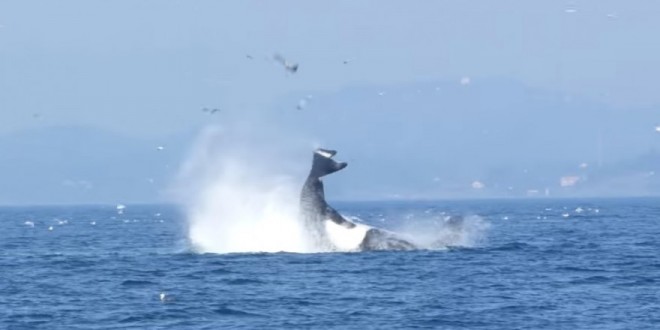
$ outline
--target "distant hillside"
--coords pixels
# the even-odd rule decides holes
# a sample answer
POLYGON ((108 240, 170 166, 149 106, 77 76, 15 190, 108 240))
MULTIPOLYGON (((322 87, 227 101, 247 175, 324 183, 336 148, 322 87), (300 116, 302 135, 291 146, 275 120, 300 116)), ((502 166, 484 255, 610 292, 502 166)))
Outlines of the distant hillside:
POLYGON ((53 203, 143 202, 150 202, 159 200, 159 190, 163 189, 173 174, 182 158, 182 151, 190 142, 190 138, 183 142, 173 138, 162 141, 146 141, 122 136, 92 128, 72 127, 52 127, 43 129, 23 131, 0 137, 0 204, 53 203), (164 150, 157 150, 160 145, 164 150))
MULTIPOLYGON (((292 174, 303 178, 312 146, 319 145, 339 150, 338 158, 350 162, 347 169, 326 180, 329 199, 446 198, 516 196, 544 196, 547 188, 549 196, 599 196, 660 195, 660 135, 653 129, 660 121, 657 109, 613 109, 572 96, 540 91, 504 80, 473 80, 468 83, 446 82, 348 88, 331 93, 304 92, 284 97, 271 108, 251 113, 227 108, 213 118, 225 129, 240 126, 240 134, 226 139, 226 144, 250 154, 278 148, 292 153, 273 153, 273 157, 300 164, 292 174)), ((51 127, 0 136, 0 204, 41 203, 153 202, 163 200, 162 190, 168 187, 198 132, 187 132, 157 140, 141 140, 91 128, 75 127, 51 127)), ((261 158, 262 165, 269 166, 275 159, 261 158)))
MULTIPOLYGON (((404 86, 383 86, 345 89, 330 94, 300 93, 283 99, 277 108, 277 115, 285 117, 288 128, 341 151, 343 156, 353 158, 347 173, 336 178, 337 194, 348 197, 399 196, 441 197, 518 196, 526 196, 529 190, 551 189, 553 194, 613 194, 602 186, 607 180, 624 175, 623 167, 629 170, 647 171, 660 162, 646 161, 645 166, 636 166, 640 156, 654 149, 660 150, 660 135, 653 129, 660 121, 658 109, 614 109, 573 96, 537 90, 506 80, 472 80, 462 85, 459 81, 409 84, 404 86), (600 186, 587 189, 587 182, 580 182, 584 189, 558 189, 561 176, 590 173, 596 171, 600 186), (308 99, 305 109, 295 110, 292 106, 302 98, 308 99), (486 188, 474 190, 470 185, 475 180, 482 181, 486 188), (578 167, 584 163, 589 167, 583 170, 578 167)), ((625 195, 634 194, 660 193, 652 183, 638 182, 620 192, 625 195)))

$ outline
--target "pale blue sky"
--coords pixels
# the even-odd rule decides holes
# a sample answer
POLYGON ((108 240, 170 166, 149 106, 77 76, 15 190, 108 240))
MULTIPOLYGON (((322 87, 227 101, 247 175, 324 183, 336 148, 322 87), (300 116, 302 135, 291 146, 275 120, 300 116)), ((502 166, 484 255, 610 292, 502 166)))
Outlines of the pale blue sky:
POLYGON ((0 133, 41 125, 76 124, 98 126, 138 136, 156 136, 198 126, 203 119, 196 112, 205 106, 241 111, 267 111, 278 97, 300 90, 328 92, 352 86, 458 79, 468 75, 473 80, 501 76, 542 90, 567 92, 623 109, 660 105, 660 43, 656 42, 660 24, 660 3, 653 1, 443 1, 430 2, 370 1, 13 1, 0 1, 0 133), (298 74, 288 75, 269 59, 276 51, 301 64, 298 74), (42 113, 42 121, 33 120, 31 113, 42 113))
POLYGON ((524 196, 528 190, 555 189, 562 175, 582 175, 586 184, 581 195, 633 195, 660 194, 660 154, 660 135, 654 128, 660 125, 660 41, 660 1, 233 1, 6 1, 0 1, 0 204, 160 201, 196 134, 211 123, 241 133, 227 141, 256 141, 265 146, 286 145, 304 170, 313 144, 338 149, 351 166, 329 186, 337 198, 524 196), (300 65, 293 75, 272 59, 275 52, 300 65), (481 179, 487 188, 475 192, 470 184, 481 179), (205 107, 223 109, 213 116, 200 110, 205 107), (294 109, 302 97, 308 102, 305 110, 294 109), (588 171, 577 166, 589 163, 588 171))

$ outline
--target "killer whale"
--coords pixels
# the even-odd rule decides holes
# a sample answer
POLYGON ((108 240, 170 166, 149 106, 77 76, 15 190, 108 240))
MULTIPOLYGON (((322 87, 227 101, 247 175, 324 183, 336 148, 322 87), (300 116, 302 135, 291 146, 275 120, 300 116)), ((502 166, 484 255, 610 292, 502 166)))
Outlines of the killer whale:
POLYGON ((347 166, 347 162, 338 162, 331 158, 338 152, 332 150, 319 148, 313 152, 312 167, 302 189, 300 197, 300 207, 301 217, 308 235, 316 246, 322 249, 335 251, 340 250, 369 251, 376 250, 411 250, 419 248, 412 243, 388 231, 358 223, 353 222, 345 218, 326 202, 324 188, 321 178, 341 170, 347 166))

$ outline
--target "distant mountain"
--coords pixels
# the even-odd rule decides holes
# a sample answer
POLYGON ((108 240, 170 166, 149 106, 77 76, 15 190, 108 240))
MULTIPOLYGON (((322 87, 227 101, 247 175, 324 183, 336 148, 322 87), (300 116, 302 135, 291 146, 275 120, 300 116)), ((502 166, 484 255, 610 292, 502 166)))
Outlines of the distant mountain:
MULTIPOLYGON (((391 196, 438 197, 525 196, 545 193, 546 186, 552 195, 611 194, 602 187, 581 190, 560 188, 560 177, 578 175, 600 168, 604 176, 597 182, 606 182, 607 178, 619 176, 618 168, 655 148, 660 148, 660 135, 653 129, 660 119, 657 109, 616 109, 570 95, 533 89, 511 81, 499 79, 484 80, 472 79, 468 81, 416 83, 400 86, 378 86, 349 88, 328 94, 308 92, 285 97, 276 108, 278 116, 286 117, 288 128, 340 151, 340 156, 349 157, 350 166, 346 173, 332 179, 338 181, 336 194, 350 198, 377 198, 391 196), (302 97, 308 100, 304 109, 298 110, 292 107, 302 97), (477 180, 485 186, 476 190, 471 186, 477 180)), ((659 194, 660 190, 639 183, 637 188, 626 189, 622 194, 659 194)))
POLYGON ((154 202, 160 199, 159 193, 168 183, 182 158, 182 153, 190 142, 190 137, 183 144, 181 139, 173 137, 159 141, 149 141, 132 138, 92 128, 74 127, 50 127, 45 129, 28 130, 0 136, 0 204, 82 203, 154 202))
MULTIPOLYGON (((352 87, 330 93, 303 92, 285 96, 270 108, 251 112, 225 109, 216 122, 227 132, 223 135, 224 149, 241 149, 244 154, 256 154, 250 160, 261 166, 276 168, 276 160, 295 163, 294 170, 286 173, 303 179, 312 148, 317 145, 339 150, 338 159, 350 162, 347 169, 327 179, 327 194, 329 199, 381 199, 545 196, 596 196, 660 195, 660 135, 654 129, 660 119, 656 109, 614 109, 573 96, 536 90, 507 80, 471 80, 467 81, 415 83, 392 86, 352 87)), ((51 127, 0 136, 0 204, 81 203, 118 203, 163 201, 163 192, 174 178, 198 132, 192 131, 156 140, 138 139, 92 128, 76 127, 51 127)))

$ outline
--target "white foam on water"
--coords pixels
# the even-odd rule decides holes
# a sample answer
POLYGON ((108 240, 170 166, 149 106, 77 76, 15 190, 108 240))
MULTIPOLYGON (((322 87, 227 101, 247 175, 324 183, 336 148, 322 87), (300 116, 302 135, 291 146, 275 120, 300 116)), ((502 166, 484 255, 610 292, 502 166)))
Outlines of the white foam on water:
POLYGON ((304 234, 304 230, 298 218, 299 183, 290 176, 283 176, 274 165, 281 156, 271 150, 260 150, 254 146, 237 149, 226 144, 224 140, 227 136, 218 128, 208 128, 202 135, 194 147, 192 152, 182 167, 177 184, 178 192, 182 198, 187 218, 188 239, 193 249, 201 253, 266 252, 314 252, 304 234))
MULTIPOLYGON (((356 251, 370 227, 358 222, 355 228, 349 229, 327 221, 324 225, 328 237, 336 248, 332 250, 314 245, 315 239, 309 236, 299 216, 299 193, 309 165, 308 152, 303 159, 286 157, 278 147, 277 142, 267 143, 255 143, 218 128, 210 127, 203 132, 183 164, 171 192, 184 208, 188 241, 193 251, 201 253, 272 252, 289 252, 304 253, 338 251, 356 251), (284 169, 277 164, 282 161, 296 163, 303 171, 284 169)), ((489 224, 477 216, 466 217, 460 226, 449 226, 439 217, 435 215, 435 224, 429 226, 430 213, 421 218, 415 216, 405 221, 407 225, 393 232, 424 249, 441 249, 447 246, 474 246, 484 238, 489 224)), ((314 150, 303 146, 293 147, 305 150, 314 150)))
POLYGON ((367 232, 372 227, 358 223, 354 228, 349 228, 339 225, 332 221, 326 220, 324 226, 330 242, 340 251, 357 251, 367 232))
POLYGON ((468 247, 475 247, 485 242, 491 224, 481 217, 476 215, 463 216, 463 221, 458 224, 451 224, 448 217, 441 218, 424 216, 420 217, 415 217, 398 228, 396 232, 401 233, 402 237, 408 239, 413 243, 418 246, 425 249, 444 249, 451 246, 468 247))

